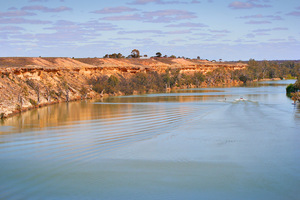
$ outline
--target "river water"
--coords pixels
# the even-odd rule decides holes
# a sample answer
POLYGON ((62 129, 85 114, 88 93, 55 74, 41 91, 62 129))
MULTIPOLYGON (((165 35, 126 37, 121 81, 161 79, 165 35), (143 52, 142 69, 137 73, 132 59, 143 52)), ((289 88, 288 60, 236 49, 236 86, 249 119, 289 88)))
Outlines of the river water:
POLYGON ((244 87, 192 89, 180 90, 174 93, 116 97, 97 102, 89 101, 63 103, 29 111, 2 121, 0 128, 0 199, 132 199, 190 199, 231 199, 260 199, 285 200, 300 199, 300 106, 293 103, 285 94, 285 86, 295 81, 278 81, 274 82, 263 82, 255 85, 244 87))

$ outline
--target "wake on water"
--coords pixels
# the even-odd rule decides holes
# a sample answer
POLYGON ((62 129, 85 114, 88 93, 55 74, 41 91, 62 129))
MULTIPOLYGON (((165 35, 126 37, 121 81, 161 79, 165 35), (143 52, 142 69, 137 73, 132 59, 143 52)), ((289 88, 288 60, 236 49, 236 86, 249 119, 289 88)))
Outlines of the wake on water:
POLYGON ((217 101, 221 102, 236 103, 241 102, 246 102, 259 103, 256 101, 254 101, 246 99, 241 97, 242 98, 236 99, 230 100, 232 99, 227 100, 225 97, 225 99, 221 99, 217 101))

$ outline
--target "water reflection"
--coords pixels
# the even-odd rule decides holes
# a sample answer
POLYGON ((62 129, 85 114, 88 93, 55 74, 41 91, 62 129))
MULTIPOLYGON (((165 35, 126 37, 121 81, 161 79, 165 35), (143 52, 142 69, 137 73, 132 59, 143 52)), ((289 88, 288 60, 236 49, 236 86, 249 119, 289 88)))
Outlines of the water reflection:
POLYGON ((295 112, 295 116, 296 120, 298 123, 299 125, 300 123, 300 104, 299 103, 295 105, 294 104, 295 112))
POLYGON ((174 93, 131 96, 108 98, 101 101, 89 101, 62 103, 26 112, 3 121, 0 130, 0 161, 1 165, 0 188, 0 199, 152 199, 297 199, 300 195, 300 150, 299 145, 300 105, 292 106, 292 101, 285 96, 285 90, 286 85, 270 83, 266 85, 241 87, 181 90, 174 93), (235 100, 241 97, 245 98, 243 101, 235 100))

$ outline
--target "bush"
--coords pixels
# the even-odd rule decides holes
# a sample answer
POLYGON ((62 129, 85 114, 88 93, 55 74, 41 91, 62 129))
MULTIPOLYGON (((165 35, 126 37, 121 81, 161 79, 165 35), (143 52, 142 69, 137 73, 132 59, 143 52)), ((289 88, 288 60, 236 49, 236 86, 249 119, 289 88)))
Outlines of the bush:
POLYGON ((243 82, 244 83, 246 83, 248 79, 245 75, 241 75, 239 78, 239 80, 243 82))
POLYGON ((289 97, 291 97, 291 93, 293 93, 297 91, 296 86, 295 88, 294 84, 289 84, 286 88, 286 95, 289 97))
POLYGON ((16 110, 20 112, 22 111, 22 108, 20 104, 17 104, 16 106, 16 110))
POLYGON ((38 105, 36 101, 32 99, 29 99, 29 101, 33 106, 37 106, 38 105))

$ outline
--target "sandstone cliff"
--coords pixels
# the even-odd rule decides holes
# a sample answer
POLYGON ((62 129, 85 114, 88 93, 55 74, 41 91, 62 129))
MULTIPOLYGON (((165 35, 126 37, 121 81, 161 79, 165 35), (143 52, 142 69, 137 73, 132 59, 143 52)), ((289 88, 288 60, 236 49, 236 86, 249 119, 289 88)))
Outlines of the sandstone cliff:
POLYGON ((238 70, 246 68, 246 64, 238 63, 213 63, 208 61, 164 58, 138 59, 119 59, 83 58, 79 59, 63 58, 40 58, 16 57, 14 58, 0 58, 0 118, 5 117, 17 112, 31 108, 57 102, 69 100, 76 100, 81 98, 83 94, 83 87, 88 98, 99 97, 99 94, 93 91, 88 83, 91 78, 103 75, 112 75, 133 76, 135 73, 155 71, 162 74, 167 69, 179 69, 181 73, 190 73, 199 72, 206 73, 222 67, 226 70, 238 70))

